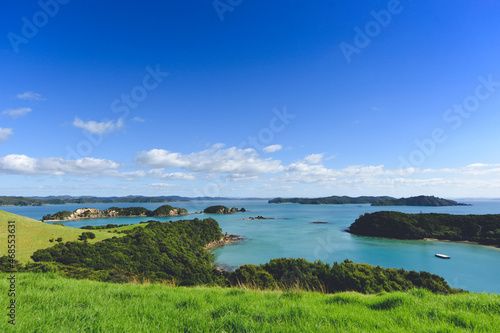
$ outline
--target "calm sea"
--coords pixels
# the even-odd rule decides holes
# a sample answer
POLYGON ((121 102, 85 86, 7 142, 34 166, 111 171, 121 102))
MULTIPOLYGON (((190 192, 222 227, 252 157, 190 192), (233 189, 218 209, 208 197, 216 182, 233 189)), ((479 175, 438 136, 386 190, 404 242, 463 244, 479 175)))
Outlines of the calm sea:
MULTIPOLYGON (((211 216, 217 220, 224 232, 244 236, 244 241, 213 250, 218 265, 233 268, 243 264, 262 264, 273 258, 287 257, 304 258, 310 261, 319 260, 330 263, 342 261, 347 258, 355 262, 409 270, 426 271, 443 276, 451 286, 477 292, 493 292, 500 293, 500 249, 474 245, 443 242, 419 241, 404 241, 355 236, 344 231, 356 218, 365 213, 383 210, 392 210, 410 213, 428 212, 458 214, 500 214, 500 200, 490 201, 465 201, 473 206, 439 207, 372 207, 368 205, 322 205, 270 204, 262 200, 236 200, 232 201, 202 201, 179 203, 172 203, 173 206, 187 208, 191 214, 212 205, 220 204, 230 207, 244 207, 248 212, 229 215, 204 215, 194 216, 200 218, 211 216), (243 218, 262 216, 275 219, 248 221, 243 218), (445 260, 434 257, 437 252, 451 256, 451 260, 445 260), (325 224, 318 224, 313 222, 328 222, 325 224)), ((57 205, 37 207, 0 207, 3 210, 40 220, 43 215, 63 210, 71 211, 86 206, 93 208, 104 209, 114 206, 122 207, 139 206, 154 209, 163 204, 99 204, 85 205, 57 205)), ((112 219, 97 219, 65 222, 65 225, 78 228, 85 225, 126 224, 138 223, 148 219, 142 218, 116 218, 112 219)), ((190 217, 158 218, 161 222, 190 218, 190 217)))

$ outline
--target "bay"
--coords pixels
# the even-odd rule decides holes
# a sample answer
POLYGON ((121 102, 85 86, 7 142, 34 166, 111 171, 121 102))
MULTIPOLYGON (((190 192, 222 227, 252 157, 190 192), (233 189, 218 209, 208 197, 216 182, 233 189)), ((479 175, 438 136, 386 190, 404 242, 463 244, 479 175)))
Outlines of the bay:
MULTIPOLYGON (((403 268, 407 270, 425 271, 442 276, 452 287, 461 288, 475 292, 500 292, 498 277, 500 273, 500 249, 476 245, 434 241, 408 241, 355 236, 344 231, 361 214, 384 210, 400 211, 407 213, 490 214, 500 214, 500 200, 481 200, 467 201, 471 206, 427 207, 373 207, 367 204, 361 205, 311 205, 289 204, 269 204, 264 200, 229 200, 225 201, 201 201, 170 203, 172 206, 186 208, 191 214, 212 205, 219 204, 229 207, 244 207, 248 212, 229 215, 215 215, 207 214, 176 217, 154 218, 162 222, 182 219, 214 217, 225 232, 246 238, 240 242, 211 250, 215 255, 216 265, 232 269, 244 264, 260 264, 279 257, 304 258, 310 261, 319 260, 330 263, 342 261, 348 259, 355 262, 394 268, 403 268), (451 260, 445 260, 434 257, 437 252, 451 256, 451 260), (262 216, 274 219, 258 220, 244 220, 248 217, 262 216), (320 224, 311 222, 327 222, 320 224)), ((0 207, 3 210, 40 220, 43 215, 63 210, 71 211, 84 207, 105 209, 111 206, 124 207, 140 206, 153 210, 163 204, 116 203, 118 204, 93 204, 55 205, 36 207, 0 207)), ((133 224, 148 220, 148 218, 107 218, 64 222, 66 226, 78 228, 86 225, 133 224)))

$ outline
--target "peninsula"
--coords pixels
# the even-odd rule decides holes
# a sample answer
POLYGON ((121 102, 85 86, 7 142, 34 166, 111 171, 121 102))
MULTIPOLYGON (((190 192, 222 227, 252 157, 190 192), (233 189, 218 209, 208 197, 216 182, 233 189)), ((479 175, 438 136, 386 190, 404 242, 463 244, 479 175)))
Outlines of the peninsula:
POLYGON ((433 196, 422 196, 397 199, 389 196, 362 196, 358 197, 340 196, 335 196, 315 198, 276 198, 268 201, 268 203, 288 203, 311 204, 370 204, 373 206, 449 206, 468 205, 451 200, 444 199, 433 196))
POLYGON ((500 247, 500 214, 478 215, 464 215, 442 214, 431 213, 425 214, 410 214, 398 212, 380 211, 381 212, 367 213, 361 216, 351 225, 347 231, 355 235, 403 239, 430 239, 470 242, 474 242, 483 245, 491 245, 500 247))
POLYGON ((105 210, 101 211, 95 208, 80 208, 72 212, 68 211, 61 211, 52 215, 50 214, 43 216, 42 221, 68 221, 85 219, 102 218, 131 217, 163 217, 189 215, 187 209, 173 207, 169 205, 163 205, 152 211, 142 207, 131 207, 125 208, 111 207, 105 210))

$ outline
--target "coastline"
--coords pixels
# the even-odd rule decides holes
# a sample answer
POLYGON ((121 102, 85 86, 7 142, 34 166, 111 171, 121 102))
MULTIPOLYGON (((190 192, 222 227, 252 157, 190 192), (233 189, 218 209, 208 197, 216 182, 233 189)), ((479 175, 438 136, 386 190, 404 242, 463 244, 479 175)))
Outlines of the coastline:
POLYGON ((227 233, 222 237, 222 238, 217 241, 211 242, 207 244, 204 248, 206 250, 224 246, 224 245, 241 241, 245 238, 242 237, 237 235, 231 235, 227 233))
POLYGON ((465 241, 456 241, 448 240, 433 238, 411 239, 393 238, 389 237, 373 236, 365 235, 361 235, 353 233, 348 229, 345 229, 344 232, 360 237, 368 237, 379 238, 395 240, 408 241, 434 241, 441 242, 456 243, 470 245, 475 245, 479 246, 492 248, 500 251, 500 247, 496 247, 495 245, 490 245, 482 244, 477 242, 465 241))
POLYGON ((424 239, 419 239, 419 241, 436 241, 440 242, 457 243, 463 244, 474 245, 492 248, 498 250, 500 250, 500 247, 497 247, 493 245, 489 245, 483 244, 477 242, 465 241, 459 241, 445 240, 434 238, 422 238, 424 239))
POLYGON ((41 220, 42 223, 49 222, 63 222, 76 221, 88 219, 98 219, 119 218, 126 218, 141 217, 145 217, 153 219, 155 218, 162 217, 174 217, 191 215, 193 214, 176 214, 174 215, 161 215, 157 216, 137 215, 117 216, 99 216, 81 217, 68 219, 60 220, 61 219, 57 220, 56 219, 52 220, 41 220))

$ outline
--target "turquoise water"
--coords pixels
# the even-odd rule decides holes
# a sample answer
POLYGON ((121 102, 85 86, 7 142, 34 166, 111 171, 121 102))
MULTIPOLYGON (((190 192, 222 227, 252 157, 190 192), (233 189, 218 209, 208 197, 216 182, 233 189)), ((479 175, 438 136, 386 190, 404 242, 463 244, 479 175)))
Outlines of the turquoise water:
MULTIPOLYGON (((212 205, 221 204, 230 207, 243 207, 250 212, 228 215, 194 215, 200 218, 211 216, 217 220, 224 232, 244 236, 244 241, 213 250, 218 265, 234 268, 243 264, 262 264, 273 258, 287 257, 304 258, 311 261, 318 260, 326 262, 342 261, 347 258, 355 262, 409 270, 424 270, 444 277, 451 286, 477 292, 500 292, 498 277, 500 273, 500 249, 474 245, 443 242, 417 241, 404 241, 355 236, 344 231, 356 218, 365 213, 383 210, 394 210, 409 213, 429 212, 457 214, 500 214, 500 201, 468 201, 474 206, 438 207, 372 207, 368 205, 323 205, 269 204, 265 201, 254 200, 246 201, 203 201, 180 203, 172 203, 173 206, 187 208, 191 214, 212 205), (241 219, 259 216, 276 218, 272 220, 258 220, 250 221, 241 219), (437 252, 451 256, 451 260, 445 260, 434 257, 437 252), (316 221, 327 222, 327 224, 312 224, 316 221)), ((33 207, 1 207, 6 211, 40 220, 43 215, 63 210, 72 210, 82 208, 82 204, 33 207)), ((78 228, 85 225, 126 224, 140 223, 148 218, 114 218, 73 221, 63 223, 69 226, 78 228)), ((122 207, 141 206, 151 209, 158 208, 161 204, 93 204, 88 206, 92 208, 104 209, 114 206, 122 207)), ((190 218, 194 216, 169 218, 157 218, 161 221, 167 221, 190 218)))

